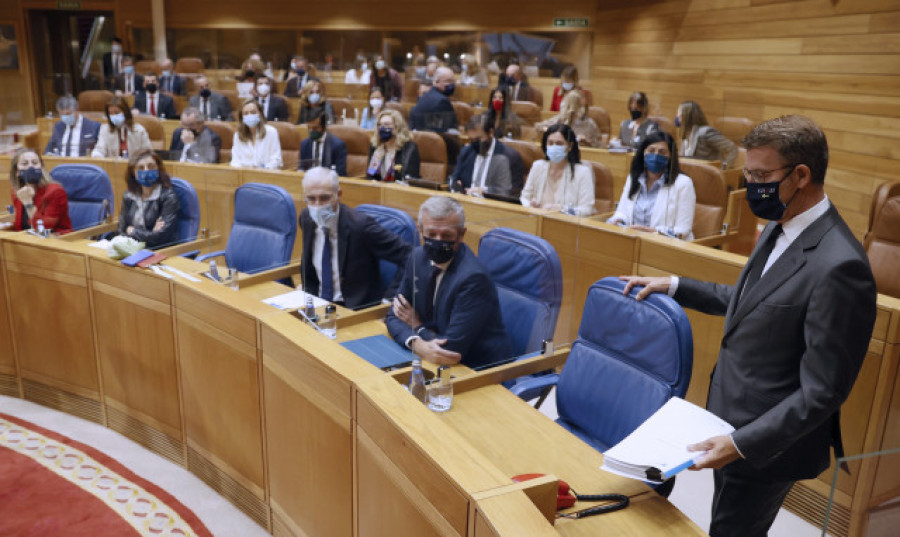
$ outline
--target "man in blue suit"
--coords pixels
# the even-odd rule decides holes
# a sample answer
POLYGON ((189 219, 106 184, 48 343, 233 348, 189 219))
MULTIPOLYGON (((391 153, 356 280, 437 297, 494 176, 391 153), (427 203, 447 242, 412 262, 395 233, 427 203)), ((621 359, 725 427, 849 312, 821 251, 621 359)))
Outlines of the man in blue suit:
POLYGON ((187 91, 187 83, 184 77, 179 76, 175 73, 173 61, 168 58, 159 63, 161 71, 161 75, 159 79, 159 87, 160 91, 175 95, 186 95, 187 91))
POLYGON ((74 97, 67 95, 58 99, 56 107, 61 119, 54 126, 51 137, 43 153, 50 155, 71 156, 88 156, 95 145, 96 145, 100 124, 85 117, 77 112, 78 104, 74 97))
POLYGON ((473 252, 462 242, 466 231, 464 211, 460 203, 448 197, 433 196, 420 206, 418 224, 424 245, 413 250, 398 291, 385 321, 391 335, 398 344, 405 346, 424 359, 437 364, 463 364, 473 368, 483 367, 512 359, 513 350, 502 320, 497 290, 484 267, 473 252))
POLYGON ((319 114, 307 123, 309 136, 301 142, 298 169, 304 171, 314 167, 319 166, 335 170, 340 177, 347 177, 346 163, 348 150, 344 142, 332 134, 326 132, 327 121, 324 114, 319 114))
POLYGON ((410 110, 410 129, 415 130, 426 130, 441 133, 458 130, 458 121, 453 107, 449 99, 455 89, 454 74, 451 69, 444 67, 439 67, 436 72, 432 88, 419 98, 418 103, 410 110))

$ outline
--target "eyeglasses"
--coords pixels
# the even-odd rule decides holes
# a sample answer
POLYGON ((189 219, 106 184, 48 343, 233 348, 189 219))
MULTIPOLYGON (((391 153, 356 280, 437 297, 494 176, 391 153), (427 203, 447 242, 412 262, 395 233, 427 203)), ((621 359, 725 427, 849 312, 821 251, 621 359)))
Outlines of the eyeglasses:
POLYGON ((742 174, 747 181, 757 183, 765 183, 774 172, 790 168, 792 171, 785 175, 783 179, 790 175, 791 172, 800 164, 790 164, 779 168, 768 170, 750 170, 746 168, 742 168, 742 174))

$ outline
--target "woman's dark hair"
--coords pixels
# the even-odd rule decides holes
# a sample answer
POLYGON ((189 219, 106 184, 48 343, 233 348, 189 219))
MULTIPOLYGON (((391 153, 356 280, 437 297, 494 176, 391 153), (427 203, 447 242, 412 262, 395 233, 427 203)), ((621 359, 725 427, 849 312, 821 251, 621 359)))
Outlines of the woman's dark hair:
POLYGON ((641 91, 633 92, 629 97, 628 102, 628 108, 630 111, 632 103, 637 104, 642 111, 642 118, 648 114, 649 102, 647 97, 645 93, 641 91))
MULTIPOLYGON (((371 99, 373 93, 377 91, 382 94, 382 99, 384 102, 382 105, 382 109, 384 109, 387 102, 387 100, 380 86, 375 85, 369 88, 368 95, 369 99, 371 99)), ((371 111, 373 109, 370 103, 367 108, 371 111)))
POLYGON ((496 112, 493 108, 492 105, 495 95, 499 94, 503 100, 503 106, 500 113, 500 118, 504 120, 508 117, 510 102, 508 97, 507 88, 499 86, 491 90, 490 95, 490 101, 488 104, 487 108, 492 119, 496 119, 496 112))
POLYGON ((567 125, 561 123, 557 123, 547 128, 542 137, 541 148, 544 154, 547 155, 547 141, 549 136, 554 133, 558 132, 563 136, 567 143, 572 144, 572 148, 568 153, 567 157, 572 173, 574 179, 574 167, 581 162, 580 157, 580 151, 576 136, 573 129, 567 125))
POLYGON ((115 96, 107 102, 104 109, 110 129, 114 129, 118 128, 111 121, 109 109, 112 106, 118 107, 123 113, 125 117, 125 124, 129 129, 133 129, 133 118, 130 107, 123 97, 115 96))
POLYGON ((146 157, 152 157, 156 164, 159 171, 159 183, 165 188, 172 188, 171 180, 165 170, 162 159, 152 149, 145 149, 139 151, 130 157, 127 168, 126 177, 127 187, 130 192, 136 196, 140 196, 142 192, 142 186, 135 180, 137 163, 146 157))
POLYGON ((678 153, 675 140, 672 136, 663 131, 655 131, 642 140, 638 146, 631 164, 630 172, 631 182, 628 197, 633 200, 640 188, 638 179, 645 170, 644 155, 647 148, 651 145, 658 142, 665 142, 669 151, 669 164, 665 176, 664 185, 671 185, 681 172, 678 160, 678 153))

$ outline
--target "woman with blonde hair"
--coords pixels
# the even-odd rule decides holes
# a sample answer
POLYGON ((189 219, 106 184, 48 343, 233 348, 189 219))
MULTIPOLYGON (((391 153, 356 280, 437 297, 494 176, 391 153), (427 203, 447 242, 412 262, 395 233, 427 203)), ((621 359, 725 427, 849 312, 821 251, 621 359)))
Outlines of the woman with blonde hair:
POLYGON ((0 229, 9 229, 17 231, 38 228, 37 222, 41 221, 44 228, 60 233, 71 231, 72 227, 68 212, 68 201, 66 193, 62 186, 53 181, 43 163, 42 157, 34 150, 29 148, 20 148, 12 157, 9 178, 15 215, 14 221, 0 224, 0 229))
POLYGON ((550 108, 551 111, 560 111, 561 103, 564 97, 570 92, 575 90, 579 91, 583 94, 588 107, 592 105, 592 97, 590 92, 582 87, 579 82, 579 76, 577 68, 572 65, 568 65, 562 70, 560 78, 560 85, 555 87, 553 93, 550 108))
POLYGON ((487 73, 479 65, 474 55, 470 54, 463 54, 461 60, 461 65, 460 84, 463 86, 468 86, 487 87, 489 83, 487 73))
POLYGON ((569 126, 574 132, 579 143, 592 147, 599 147, 601 143, 601 134, 594 120, 586 115, 586 108, 584 96, 580 91, 572 90, 563 98, 560 107, 560 114, 534 126, 540 131, 544 131, 554 124, 563 124, 569 126))
POLYGON ((404 120, 398 111, 390 109, 384 109, 377 115, 375 132, 372 136, 366 177, 370 179, 388 182, 402 180, 408 177, 419 178, 420 158, 418 148, 411 135, 404 120))
POLYGON ((332 105, 326 101, 326 94, 325 85, 317 80, 310 80, 303 88, 300 93, 300 107, 297 124, 308 123, 311 119, 323 114, 327 124, 334 124, 335 117, 332 105))
POLYGON ((238 127, 233 139, 231 167, 254 167, 270 169, 280 169, 283 165, 281 148, 278 133, 274 127, 267 125, 259 104, 255 99, 247 99, 238 112, 238 127))
POLYGON ((123 97, 113 97, 105 106, 107 122, 102 124, 98 133, 97 143, 91 153, 92 158, 126 158, 130 155, 146 149, 152 149, 149 136, 143 126, 134 122, 130 108, 123 97))

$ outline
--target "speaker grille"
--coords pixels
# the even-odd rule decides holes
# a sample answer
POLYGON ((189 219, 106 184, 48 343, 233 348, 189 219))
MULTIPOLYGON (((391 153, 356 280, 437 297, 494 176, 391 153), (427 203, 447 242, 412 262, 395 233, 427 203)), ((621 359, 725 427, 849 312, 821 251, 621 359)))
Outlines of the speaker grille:
POLYGON ((16 377, 11 375, 0 374, 0 395, 4 395, 14 397, 18 397, 20 396, 16 377))
MULTIPOLYGON (((784 501, 784 507, 796 515, 819 528, 823 527, 829 499, 801 483, 796 483, 784 501)), ((828 533, 835 537, 847 537, 849 533, 850 519, 850 509, 835 502, 832 508, 829 520, 828 533)))
POLYGON ((265 528, 269 528, 269 507, 263 499, 259 498, 220 469, 194 449, 188 447, 188 469, 221 495, 226 498, 247 515, 265 528))
POLYGON ((108 427, 120 433, 141 445, 181 466, 185 466, 185 458, 183 448, 183 443, 148 425, 108 405, 107 410, 108 427))
POLYGON ((23 379, 24 399, 97 423, 103 424, 103 417, 102 406, 100 402, 88 398, 73 394, 39 383, 23 379))
POLYGON ((303 537, 296 534, 292 531, 289 523, 283 519, 279 513, 273 510, 272 513, 272 533, 273 537, 303 537))

